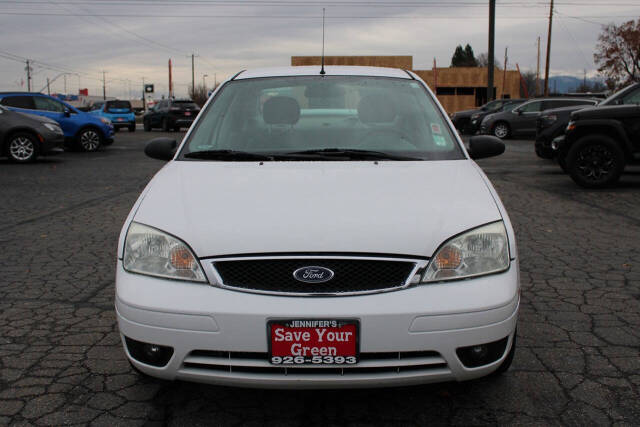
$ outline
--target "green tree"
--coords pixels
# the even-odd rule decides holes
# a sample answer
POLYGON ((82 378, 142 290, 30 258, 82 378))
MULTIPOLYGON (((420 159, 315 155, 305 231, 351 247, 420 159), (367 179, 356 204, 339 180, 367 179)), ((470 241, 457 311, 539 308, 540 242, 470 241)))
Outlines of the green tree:
POLYGON ((457 46, 452 57, 451 67, 476 67, 477 63, 472 47, 468 44, 463 48, 461 44, 457 46))

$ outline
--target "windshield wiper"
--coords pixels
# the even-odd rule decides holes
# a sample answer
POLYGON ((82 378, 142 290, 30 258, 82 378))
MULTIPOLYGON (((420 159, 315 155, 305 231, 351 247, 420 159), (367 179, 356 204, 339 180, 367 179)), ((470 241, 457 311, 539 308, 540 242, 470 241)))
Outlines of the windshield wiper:
POLYGON ((274 160, 274 155, 263 154, 241 151, 224 149, 222 150, 207 150, 190 152, 183 155, 186 158, 213 160, 223 160, 246 161, 269 161, 274 160))
POLYGON ((326 148, 322 149, 314 149, 287 153, 287 155, 320 155, 330 157, 347 157, 353 159, 358 159, 367 160, 371 159, 388 160, 411 161, 424 160, 421 158, 399 155, 378 151, 359 149, 326 148))

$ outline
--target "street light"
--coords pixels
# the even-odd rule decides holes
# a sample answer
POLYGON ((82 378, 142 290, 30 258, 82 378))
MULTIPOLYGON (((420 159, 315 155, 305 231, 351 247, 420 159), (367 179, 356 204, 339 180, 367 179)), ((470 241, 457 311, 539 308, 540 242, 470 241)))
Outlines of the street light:
POLYGON ((206 90, 206 77, 208 77, 208 74, 203 74, 203 85, 206 90))

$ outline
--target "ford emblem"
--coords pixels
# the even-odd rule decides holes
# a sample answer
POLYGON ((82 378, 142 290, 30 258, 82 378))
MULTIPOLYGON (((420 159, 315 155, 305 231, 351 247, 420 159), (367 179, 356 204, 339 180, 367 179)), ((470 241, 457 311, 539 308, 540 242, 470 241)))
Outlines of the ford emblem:
POLYGON ((296 280, 307 283, 321 283, 326 282, 332 279, 335 273, 330 269, 318 266, 306 266, 298 269, 293 272, 293 276, 296 280))

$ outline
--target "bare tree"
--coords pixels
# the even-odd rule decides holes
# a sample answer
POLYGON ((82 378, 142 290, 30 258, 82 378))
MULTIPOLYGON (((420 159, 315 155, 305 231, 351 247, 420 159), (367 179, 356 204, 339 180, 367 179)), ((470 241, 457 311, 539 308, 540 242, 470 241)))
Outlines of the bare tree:
MULTIPOLYGON (((478 67, 487 67, 488 65, 488 54, 489 53, 485 52, 480 54, 476 57, 476 62, 478 67)), ((498 69, 502 69, 502 67, 501 62, 497 60, 494 58, 494 66, 498 68, 498 69)))
POLYGON ((207 88, 204 85, 200 84, 195 86, 195 91, 190 86, 189 91, 189 95, 190 99, 194 101, 201 108, 206 102, 208 98, 207 88))
MULTIPOLYGON (((525 71, 521 73, 521 77, 524 82, 526 86, 529 97, 533 97, 536 92, 536 73, 533 71, 525 71)), ((522 97, 526 96, 521 83, 520 88, 520 96, 522 97)))
POLYGON ((607 85, 612 89, 621 87, 633 82, 640 81, 640 18, 635 21, 631 20, 620 25, 610 24, 604 27, 602 32, 598 38, 598 42, 594 56, 594 61, 598 66, 598 70, 606 79, 607 85))

